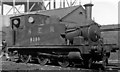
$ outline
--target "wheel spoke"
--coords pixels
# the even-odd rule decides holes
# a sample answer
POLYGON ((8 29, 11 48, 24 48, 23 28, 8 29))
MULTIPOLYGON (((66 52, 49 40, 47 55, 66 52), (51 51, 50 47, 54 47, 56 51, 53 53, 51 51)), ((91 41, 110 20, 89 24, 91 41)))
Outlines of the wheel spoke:
POLYGON ((108 57, 107 56, 103 56, 102 63, 103 66, 105 67, 108 63, 108 57))
POLYGON ((58 64, 63 67, 67 67, 69 65, 69 61, 65 60, 61 60, 63 61, 58 61, 58 64))
POLYGON ((31 55, 21 55, 21 61, 24 63, 28 63, 30 61, 31 57, 31 55))
POLYGON ((90 59, 84 60, 84 66, 88 68, 91 68, 93 63, 93 59, 92 58, 88 58, 90 59))
POLYGON ((88 62, 88 68, 91 68, 93 61, 91 57, 88 62))
POLYGON ((48 58, 40 57, 37 58, 40 65, 44 65, 47 64, 48 60, 48 58))

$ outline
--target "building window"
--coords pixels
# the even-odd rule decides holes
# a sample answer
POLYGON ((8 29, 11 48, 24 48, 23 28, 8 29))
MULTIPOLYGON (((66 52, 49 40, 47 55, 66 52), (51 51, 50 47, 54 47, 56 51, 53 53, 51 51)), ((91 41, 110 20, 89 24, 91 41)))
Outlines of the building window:
POLYGON ((79 12, 79 14, 83 14, 83 12, 79 12))

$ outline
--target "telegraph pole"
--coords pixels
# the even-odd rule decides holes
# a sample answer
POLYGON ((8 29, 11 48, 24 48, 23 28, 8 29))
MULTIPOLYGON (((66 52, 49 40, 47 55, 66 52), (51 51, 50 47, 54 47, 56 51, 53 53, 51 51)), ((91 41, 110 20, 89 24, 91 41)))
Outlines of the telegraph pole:
POLYGON ((2 0, 1 1, 1 12, 2 16, 4 11, 3 10, 4 6, 3 8, 3 4, 2 0))
MULTIPOLYGON (((119 49, 118 54, 118 61, 120 67, 120 31, 118 31, 118 45, 119 49)), ((120 29, 120 0, 118 3, 118 26, 120 29)))

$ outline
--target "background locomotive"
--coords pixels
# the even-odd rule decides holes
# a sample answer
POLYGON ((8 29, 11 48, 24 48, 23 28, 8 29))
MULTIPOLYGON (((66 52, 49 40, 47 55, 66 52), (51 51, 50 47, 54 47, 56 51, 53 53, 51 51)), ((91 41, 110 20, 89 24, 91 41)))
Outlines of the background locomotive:
MULTIPOLYGON (((37 59, 40 64, 43 65, 44 65, 49 62, 58 62, 61 66, 66 67, 71 64, 80 63, 78 64, 83 64, 88 67, 90 68, 93 62, 94 63, 97 61, 103 61, 103 65, 105 65, 108 63, 108 59, 110 54, 110 50, 108 47, 104 46, 101 35, 100 26, 95 22, 90 19, 89 8, 88 6, 88 12, 85 12, 89 14, 87 20, 88 22, 82 25, 77 25, 73 23, 72 24, 68 22, 61 21, 57 16, 50 16, 46 15, 36 12, 32 12, 25 14, 10 17, 10 25, 8 34, 6 38, 5 38, 8 44, 9 52, 14 53, 12 52, 16 51, 18 52, 19 60, 26 63, 34 59, 37 59), (69 26, 73 24, 74 26, 69 26)), ((92 6, 91 4, 88 5, 92 6)))

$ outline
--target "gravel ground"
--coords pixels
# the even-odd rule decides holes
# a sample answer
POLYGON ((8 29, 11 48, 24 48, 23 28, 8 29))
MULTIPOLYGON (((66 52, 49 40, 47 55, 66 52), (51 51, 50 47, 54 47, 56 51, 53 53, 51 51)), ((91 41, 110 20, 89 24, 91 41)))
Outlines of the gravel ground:
POLYGON ((2 58, 3 61, 1 61, 1 65, 0 65, 3 71, 4 70, 74 70, 78 69, 78 70, 81 68, 73 68, 67 67, 69 68, 63 68, 59 66, 48 65, 42 66, 38 64, 28 63, 29 64, 21 63, 17 63, 9 61, 5 61, 6 58, 2 58))
POLYGON ((72 72, 120 72, 120 69, 118 70, 114 68, 114 70, 110 68, 108 70, 104 71, 93 70, 87 69, 73 68, 67 67, 69 68, 62 68, 58 66, 48 66, 50 65, 41 66, 37 64, 28 64, 18 63, 7 61, 2 61, 2 68, 3 72, 5 71, 6 72, 22 72, 20 71, 25 72, 33 72, 38 71, 36 72, 45 71, 43 72, 50 70, 48 71, 52 71, 53 72, 54 69, 54 72, 56 71, 56 72, 61 71, 61 72, 65 71, 66 72, 66 71, 70 72, 74 71, 72 72))

